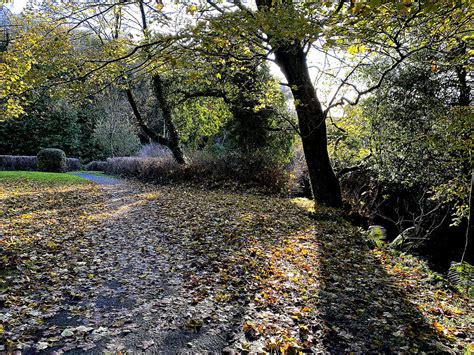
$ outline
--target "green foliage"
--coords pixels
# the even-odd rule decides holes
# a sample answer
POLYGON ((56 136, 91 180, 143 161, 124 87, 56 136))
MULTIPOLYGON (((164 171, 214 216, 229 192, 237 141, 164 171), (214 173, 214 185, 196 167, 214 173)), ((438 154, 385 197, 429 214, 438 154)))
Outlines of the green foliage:
POLYGON ((12 118, 0 123, 0 154, 35 155, 41 149, 47 147, 55 147, 63 149, 67 156, 78 157, 85 160, 103 157, 102 153, 91 137, 92 131, 98 116, 102 114, 100 108, 92 104, 85 104, 79 107, 65 100, 59 100, 46 96, 34 94, 35 105, 25 107, 25 114, 17 118, 12 118))
POLYGON ((432 190, 432 199, 452 204, 454 207, 454 211, 452 225, 460 225, 461 221, 469 216, 470 175, 472 166, 472 156, 471 158, 473 144, 472 127, 474 120, 474 111, 471 105, 470 107, 452 107, 447 111, 445 116, 437 116, 436 125, 436 131, 440 139, 431 141, 431 146, 439 152, 444 152, 447 156, 445 164, 445 169, 450 172, 450 175, 434 184, 432 190))
MULTIPOLYGON (((61 23, 55 23, 49 16, 47 12, 27 13, 14 17, 12 27, 16 31, 10 35, 14 38, 6 51, 0 54, 0 108, 0 121, 19 117, 25 113, 25 109, 31 102, 28 92, 42 85, 46 85, 48 81, 54 78, 64 80, 74 72, 72 67, 78 57, 71 54, 73 49, 69 34, 61 23)), ((52 95, 63 96, 63 91, 51 86, 47 91, 52 95)))
POLYGON ((251 72, 232 75, 230 80, 236 86, 234 96, 230 106, 234 118, 228 122, 227 128, 230 133, 230 148, 239 150, 245 154, 259 152, 265 156, 284 162, 288 162, 294 143, 296 133, 288 123, 295 120, 287 110, 286 102, 276 82, 271 76, 267 66, 250 68, 251 72))
POLYGON ((331 124, 328 129, 328 138, 329 142, 328 149, 330 155, 332 159, 335 170, 340 170, 343 168, 358 165, 371 154, 371 134, 372 134, 370 121, 366 115, 364 115, 361 107, 345 107, 343 111, 343 116, 339 118, 330 120, 331 124))
POLYGON ((376 247, 381 248, 386 244, 386 233, 383 227, 382 227, 378 225, 374 225, 369 229, 368 234, 369 239, 374 243, 376 247))
POLYGON ((46 148, 39 151, 37 155, 37 170, 45 172, 65 172, 67 168, 66 163, 66 155, 63 150, 52 148, 46 148))
POLYGON ((451 263, 448 274, 448 279, 460 292, 468 294, 471 299, 474 299, 474 267, 468 263, 464 261, 465 262, 455 262, 451 263))
POLYGON ((173 117, 184 143, 193 148, 211 147, 218 151, 227 150, 232 151, 236 150, 244 154, 253 154, 258 153, 287 162, 291 153, 296 133, 288 122, 294 120, 287 110, 286 102, 275 79, 270 75, 268 67, 251 58, 238 64, 228 59, 217 59, 211 56, 202 58, 200 62, 182 63, 183 71, 174 71, 167 75, 168 96, 174 108, 173 117))
POLYGON ((227 106, 221 98, 205 97, 201 97, 192 100, 188 100, 174 109, 173 114, 173 120, 179 128, 180 136, 182 143, 191 148, 195 149, 212 144, 212 138, 221 132, 226 122, 232 117, 227 106))
MULTIPOLYGON (((339 129, 332 128, 329 135, 332 157, 338 169, 362 164, 381 185, 390 186, 395 191, 411 191, 413 196, 416 191, 425 191, 422 196, 414 197, 419 205, 423 204, 420 198, 433 208, 440 202, 444 205, 453 207, 453 224, 459 225, 462 219, 467 217, 469 207, 468 202, 471 171, 471 162, 472 136, 471 131, 473 115, 472 107, 458 106, 460 91, 455 65, 435 70, 430 65, 434 53, 424 52, 406 62, 394 71, 376 93, 362 102, 361 106, 345 110, 345 116, 335 121, 339 129)), ((377 67, 366 70, 367 80, 376 75, 377 67)))
POLYGON ((89 180, 74 175, 63 173, 37 172, 13 171, 0 171, 0 181, 13 181, 17 183, 28 181, 50 182, 83 183, 89 183, 89 180))

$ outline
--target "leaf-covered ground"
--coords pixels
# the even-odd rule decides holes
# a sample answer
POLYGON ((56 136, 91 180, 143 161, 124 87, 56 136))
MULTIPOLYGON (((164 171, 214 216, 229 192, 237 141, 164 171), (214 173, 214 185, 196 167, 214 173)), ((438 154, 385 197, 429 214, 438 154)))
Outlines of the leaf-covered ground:
POLYGON ((369 352, 464 351, 473 340, 471 319, 472 303, 447 287, 420 262, 407 256, 395 256, 382 250, 370 250, 359 232, 329 210, 308 211, 308 202, 220 191, 204 191, 194 187, 176 186, 159 187, 127 183, 102 187, 92 184, 30 181, 26 183, 0 180, 2 227, 0 245, 2 267, 0 297, 0 350, 76 352, 131 351, 201 352, 206 351, 257 351, 369 352))

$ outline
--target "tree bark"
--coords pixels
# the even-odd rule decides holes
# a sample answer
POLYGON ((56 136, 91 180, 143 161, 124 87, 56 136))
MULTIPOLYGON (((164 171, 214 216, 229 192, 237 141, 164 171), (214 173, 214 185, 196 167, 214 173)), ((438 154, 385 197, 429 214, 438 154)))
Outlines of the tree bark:
POLYGON ((471 88, 467 82, 467 72, 465 68, 461 65, 459 65, 455 67, 456 73, 458 77, 460 93, 459 94, 458 104, 461 106, 469 106, 470 104, 470 92, 471 88))
POLYGON ((279 46, 275 51, 276 62, 280 67, 286 78, 291 89, 295 102, 295 106, 298 118, 298 123, 312 188, 314 197, 317 203, 335 207, 342 207, 342 202, 340 184, 332 168, 329 157, 327 147, 327 135, 324 111, 313 87, 309 73, 306 60, 306 55, 300 43, 290 45, 279 46))
MULTIPOLYGON (((469 241, 471 240, 473 233, 473 223, 472 223, 474 216, 473 208, 474 200, 474 196, 473 192, 474 186, 474 171, 472 171, 471 176, 470 194, 469 199, 469 208, 470 206, 469 212, 468 221, 465 240, 465 244, 461 260, 462 263, 467 255, 472 255, 472 251, 473 247, 471 242, 471 247, 469 247, 469 241)), ((473 262, 470 257, 469 262, 473 262)))
POLYGON ((166 101, 163 89, 163 83, 161 78, 159 74, 154 74, 152 77, 153 87, 155 95, 162 113, 163 118, 169 137, 167 146, 169 147, 173 154, 176 160, 180 164, 186 164, 186 162, 182 148, 181 148, 179 136, 176 127, 173 122, 171 116, 171 111, 166 101))

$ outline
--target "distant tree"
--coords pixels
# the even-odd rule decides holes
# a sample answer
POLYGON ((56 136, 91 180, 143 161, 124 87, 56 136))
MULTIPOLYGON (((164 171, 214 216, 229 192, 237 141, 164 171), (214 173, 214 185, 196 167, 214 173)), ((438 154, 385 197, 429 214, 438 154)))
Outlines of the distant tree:
POLYGON ((0 154, 36 155, 41 148, 59 148, 65 151, 68 157, 77 157, 85 160, 96 159, 102 156, 101 150, 92 140, 91 135, 97 119, 101 112, 100 108, 93 104, 85 104, 79 106, 62 99, 54 99, 42 92, 30 95, 34 96, 34 104, 25 107, 25 111, 19 118, 13 118, 0 122, 0 154))
MULTIPOLYGON (((296 133, 293 128, 296 124, 293 117, 288 111, 285 98, 281 92, 275 79, 270 75, 268 67, 258 61, 250 59, 244 63, 240 63, 238 67, 215 60, 211 57, 205 57, 198 61, 187 62, 184 58, 181 71, 172 72, 168 80, 173 83, 170 87, 170 93, 171 101, 179 112, 182 105, 196 102, 213 100, 219 108, 224 105, 228 116, 224 123, 217 118, 225 128, 227 137, 226 142, 227 148, 239 151, 245 154, 259 152, 268 150, 268 154, 283 160, 288 158, 296 133)), ((184 56, 189 55, 185 50, 184 56)))
POLYGON ((140 140, 138 136, 136 127, 132 122, 132 113, 128 110, 123 110, 123 104, 121 104, 116 100, 107 101, 104 108, 105 114, 98 122, 93 133, 93 137, 98 145, 100 146, 107 157, 129 156, 135 154, 138 150, 140 146, 140 140))
POLYGON ((11 31, 10 21, 11 13, 5 6, 1 5, 0 6, 0 52, 6 51, 8 47, 10 41, 11 31))

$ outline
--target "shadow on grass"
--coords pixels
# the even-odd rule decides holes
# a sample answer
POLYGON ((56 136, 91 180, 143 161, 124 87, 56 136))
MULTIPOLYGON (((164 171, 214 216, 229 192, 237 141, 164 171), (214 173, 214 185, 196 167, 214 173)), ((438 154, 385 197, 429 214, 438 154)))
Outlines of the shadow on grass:
MULTIPOLYGON (((189 280, 195 279, 195 285, 207 285, 210 293, 218 294, 228 299, 227 304, 239 303, 242 307, 240 316, 235 319, 235 324, 242 322, 250 306, 260 308, 263 312, 288 313, 289 308, 299 307, 304 308, 304 294, 295 290, 292 278, 298 274, 304 274, 310 265, 318 264, 315 285, 300 285, 300 289, 314 289, 313 304, 315 312, 323 323, 324 335, 322 341, 325 350, 336 353, 349 352, 387 352, 450 351, 442 344, 450 344, 427 321, 415 305, 409 302, 405 293, 385 271, 356 230, 334 214, 324 212, 316 216, 286 200, 258 196, 211 192, 190 193, 177 195, 161 208, 176 209, 185 220, 177 218, 168 220, 163 226, 167 226, 171 233, 189 236, 188 242, 183 242, 182 249, 188 249, 188 267, 185 272, 189 280), (296 261, 295 250, 309 250, 313 248, 306 258, 296 261), (269 299, 259 304, 253 300, 258 294, 269 299), (298 237, 305 234, 312 229, 313 235, 302 239, 298 237), (205 200, 198 208, 190 202, 205 200), (272 287, 282 292, 272 294, 272 287)), ((295 323, 276 323, 265 328, 286 327, 299 328, 295 323)))
POLYGON ((450 342, 442 337, 427 321, 415 305, 409 302, 405 293, 396 285, 393 277, 387 274, 380 263, 370 251, 360 234, 355 231, 351 233, 341 233, 341 221, 326 221, 322 223, 316 221, 316 225, 324 225, 325 233, 316 235, 322 244, 318 254, 321 261, 321 277, 323 281, 319 295, 321 316, 329 330, 325 339, 325 346, 330 352, 338 353, 350 351, 355 352, 414 352, 427 351, 437 352, 450 351, 443 345, 450 342))

